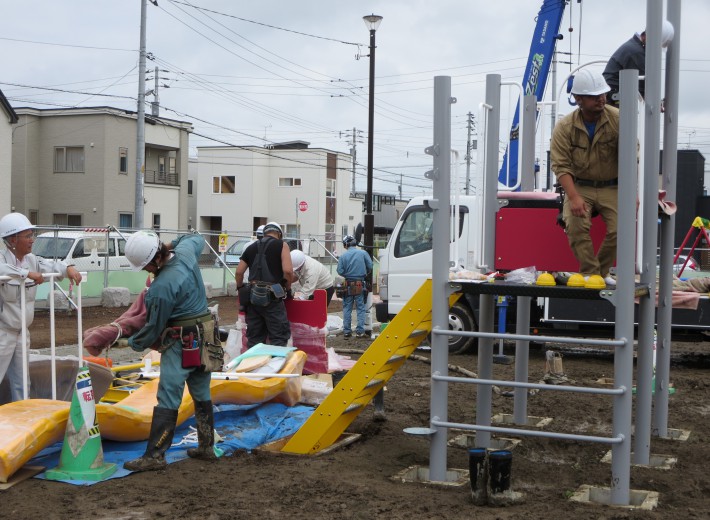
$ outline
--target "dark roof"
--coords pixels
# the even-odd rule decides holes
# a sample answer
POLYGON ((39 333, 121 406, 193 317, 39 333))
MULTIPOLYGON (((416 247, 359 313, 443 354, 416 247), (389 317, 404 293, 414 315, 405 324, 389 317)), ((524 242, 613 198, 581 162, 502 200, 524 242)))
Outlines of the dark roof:
POLYGON ((271 149, 277 150, 292 149, 307 149, 311 143, 306 141, 300 140, 293 140, 295 141, 290 141, 278 143, 273 143, 265 146, 266 148, 271 149))
POLYGON ((0 105, 7 113, 9 117, 11 123, 14 124, 18 122, 18 116, 1 90, 0 91, 0 105))

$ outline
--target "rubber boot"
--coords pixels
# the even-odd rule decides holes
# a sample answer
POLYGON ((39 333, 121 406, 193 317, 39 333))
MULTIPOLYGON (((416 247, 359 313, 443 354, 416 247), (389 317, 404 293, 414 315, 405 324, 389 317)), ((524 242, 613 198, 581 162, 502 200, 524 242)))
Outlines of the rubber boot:
POLYGON ((214 449, 214 418, 212 401, 199 401, 195 403, 195 414, 198 439, 198 446, 195 448, 189 448, 187 451, 188 457, 212 461, 217 459, 214 449))
POLYGON ((178 415, 178 410, 154 407, 150 434, 145 452, 143 456, 137 459, 124 463, 123 467, 128 470, 137 472, 144 471, 152 471, 164 469, 167 465, 165 458, 165 453, 172 443, 178 415))

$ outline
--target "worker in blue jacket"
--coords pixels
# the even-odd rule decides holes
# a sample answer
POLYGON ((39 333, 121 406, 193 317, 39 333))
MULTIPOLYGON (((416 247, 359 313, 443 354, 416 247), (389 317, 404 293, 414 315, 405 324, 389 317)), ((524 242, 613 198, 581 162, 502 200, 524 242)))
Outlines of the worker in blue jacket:
POLYGON ((339 258, 337 268, 337 273, 345 279, 345 284, 343 300, 343 329, 345 338, 349 338, 353 335, 351 326, 352 318, 352 307, 355 302, 357 314, 356 337, 361 338, 365 337, 364 327, 366 310, 365 299, 366 295, 365 278, 372 269, 373 265, 372 260, 367 252, 357 247, 357 241, 352 235, 348 235, 343 238, 343 244, 346 250, 339 258))
POLYGON ((188 449, 188 456, 205 460, 214 460, 214 421, 210 391, 211 369, 217 369, 209 363, 204 365, 205 357, 190 351, 197 347, 201 353, 208 345, 215 344, 213 318, 208 309, 204 284, 198 265, 198 260, 204 246, 204 239, 196 234, 180 236, 171 243, 162 243, 154 232, 138 231, 127 240, 125 253, 134 270, 144 270, 155 275, 145 297, 146 322, 144 327, 128 339, 128 345, 136 351, 152 348, 161 352, 160 378, 149 438, 145 453, 142 457, 125 463, 124 468, 133 471, 159 470, 166 466, 165 453, 171 445, 186 381, 194 402, 199 447, 188 449))

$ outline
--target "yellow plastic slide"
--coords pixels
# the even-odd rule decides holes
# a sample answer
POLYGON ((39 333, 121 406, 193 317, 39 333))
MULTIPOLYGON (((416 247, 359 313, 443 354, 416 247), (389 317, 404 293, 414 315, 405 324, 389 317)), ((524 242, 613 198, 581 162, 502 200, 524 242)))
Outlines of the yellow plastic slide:
POLYGON ((0 406, 0 482, 4 483, 21 467, 42 449, 63 439, 69 412, 70 402, 41 399, 31 399, 10 403, 0 406))
MULTIPOLYGON (((148 439, 149 435, 153 409, 157 404, 158 379, 146 384, 121 401, 112 405, 101 403, 96 404, 97 417, 102 438, 119 441, 136 441, 148 439)), ((274 400, 291 406, 298 402, 301 396, 300 378, 278 378, 274 377, 261 380, 242 378, 231 380, 212 379, 211 384, 211 395, 214 403, 244 404, 255 404, 274 400)), ((300 350, 289 353, 280 373, 288 374, 301 373, 306 360, 306 354, 300 350)), ((194 414, 194 404, 186 387, 178 412, 178 426, 194 414)))

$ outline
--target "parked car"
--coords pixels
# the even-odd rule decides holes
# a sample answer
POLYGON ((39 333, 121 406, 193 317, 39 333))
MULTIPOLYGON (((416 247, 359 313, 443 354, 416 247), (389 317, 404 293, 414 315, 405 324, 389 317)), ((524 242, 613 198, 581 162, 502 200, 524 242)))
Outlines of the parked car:
POLYGON ((109 270, 130 270, 131 266, 125 256, 125 241, 131 234, 121 235, 112 231, 107 237, 106 232, 80 231, 43 232, 35 240, 32 251, 35 255, 50 259, 58 259, 74 265, 80 271, 95 271, 104 269, 107 257, 109 270))
MULTIPOLYGON (((252 242, 252 238, 240 238, 228 248, 223 257, 225 262, 229 266, 235 266, 239 264, 241 255, 245 248, 252 242)), ((215 267, 222 267, 222 264, 219 259, 215 259, 215 267)))
MULTIPOLYGON (((689 260, 685 266, 684 272, 685 271, 689 270, 694 271, 699 271, 700 267, 697 261, 693 257, 689 257, 685 255, 680 255, 676 261, 673 267, 674 274, 679 275, 680 271, 687 259, 689 260)), ((657 266, 661 265, 660 264, 660 256, 657 256, 657 266)))

